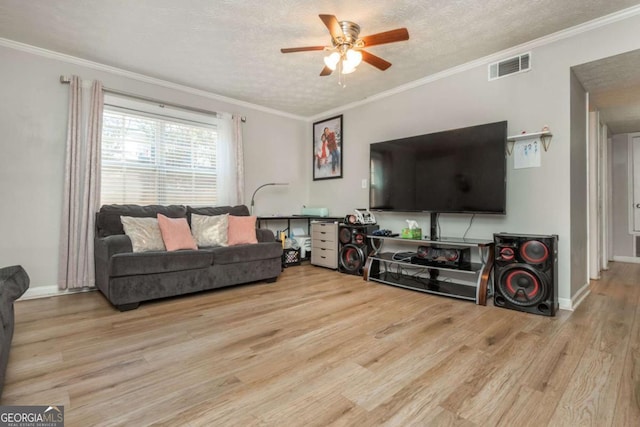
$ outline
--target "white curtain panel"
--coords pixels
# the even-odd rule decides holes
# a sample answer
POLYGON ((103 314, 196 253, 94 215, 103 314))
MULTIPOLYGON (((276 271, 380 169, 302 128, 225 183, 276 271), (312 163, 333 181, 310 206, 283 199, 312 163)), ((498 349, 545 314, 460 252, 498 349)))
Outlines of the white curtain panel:
POLYGON ((244 192, 245 188, 244 181, 244 155, 242 129, 242 119, 240 115, 236 114, 233 117, 233 138, 236 150, 237 184, 237 204, 244 204, 244 192))
POLYGON ((59 253, 58 289, 75 289, 95 286, 95 277, 93 257, 93 246, 95 213, 99 207, 100 154, 103 104, 103 91, 101 82, 93 82, 88 101, 83 94, 82 81, 76 76, 72 76, 70 84, 69 112, 65 167, 64 195, 59 253))
POLYGON ((241 132, 236 131, 236 119, 228 114, 218 114, 218 118, 216 121, 218 132, 217 155, 217 167, 218 171, 217 180, 217 197, 216 204, 221 206, 242 204, 244 197, 244 160, 242 139, 241 132))

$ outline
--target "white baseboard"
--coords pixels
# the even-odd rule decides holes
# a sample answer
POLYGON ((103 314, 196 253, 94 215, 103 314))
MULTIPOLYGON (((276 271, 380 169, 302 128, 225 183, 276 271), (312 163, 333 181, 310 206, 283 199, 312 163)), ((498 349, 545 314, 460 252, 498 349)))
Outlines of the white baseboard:
POLYGON ((583 285, 583 287, 573 296, 572 301, 572 310, 575 310, 584 300, 590 293, 590 288, 589 283, 587 283, 583 285))
POLYGON ((563 298, 558 298, 559 308, 560 309, 566 310, 573 311, 571 299, 563 298))
POLYGON ((66 291, 59 290, 57 286, 41 286, 39 287, 32 287, 28 288, 26 292, 18 299, 18 301, 25 300, 40 298, 63 295, 66 291))
POLYGON ((613 259, 613 261, 623 262, 630 263, 636 263, 640 264, 640 259, 639 257, 619 256, 614 256, 613 259))
POLYGON ((89 288, 77 290, 59 290, 57 286, 40 286, 27 289, 27 290, 17 301, 51 297, 67 295, 80 292, 95 291, 97 288, 89 288))
POLYGON ((583 301, 590 293, 589 283, 586 283, 571 299, 563 298, 558 298, 559 308, 565 310, 574 311, 583 301))

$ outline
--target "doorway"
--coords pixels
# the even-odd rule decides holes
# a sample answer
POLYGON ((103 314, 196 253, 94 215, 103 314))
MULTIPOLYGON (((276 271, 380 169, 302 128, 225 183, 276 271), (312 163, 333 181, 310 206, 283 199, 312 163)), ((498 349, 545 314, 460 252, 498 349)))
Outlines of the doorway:
POLYGON ((640 184, 640 77, 637 72, 640 65, 640 50, 636 50, 573 67, 571 68, 588 94, 588 106, 589 188, 589 278, 598 279, 601 271, 607 269, 609 261, 640 263, 640 207, 634 208, 640 201, 640 185, 635 185, 633 179, 633 165, 638 172, 637 182, 640 184), (637 150, 633 149, 634 144, 638 146, 637 150))

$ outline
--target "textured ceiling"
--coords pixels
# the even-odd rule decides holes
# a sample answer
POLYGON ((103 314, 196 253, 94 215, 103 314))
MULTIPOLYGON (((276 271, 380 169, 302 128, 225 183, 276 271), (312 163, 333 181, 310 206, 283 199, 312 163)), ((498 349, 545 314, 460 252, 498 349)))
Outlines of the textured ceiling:
POLYGON ((180 0, 0 0, 0 37, 63 53, 301 116, 309 117, 376 94, 467 62, 634 5, 636 0, 534 0, 524 1, 502 0, 435 0, 423 1, 393 0, 306 1, 294 0, 180 0), (371 47, 370 52, 394 63, 385 73, 363 63, 347 80, 347 88, 338 87, 336 76, 318 77, 323 64, 321 51, 281 55, 279 48, 329 44, 330 40, 327 30, 317 16, 322 13, 336 15, 338 19, 354 21, 362 27, 361 36, 403 27, 409 28, 410 41, 371 47))
POLYGON ((606 123, 612 134, 640 132, 640 49, 574 67, 573 69, 577 77, 589 93, 590 109, 600 111, 602 122, 606 123))

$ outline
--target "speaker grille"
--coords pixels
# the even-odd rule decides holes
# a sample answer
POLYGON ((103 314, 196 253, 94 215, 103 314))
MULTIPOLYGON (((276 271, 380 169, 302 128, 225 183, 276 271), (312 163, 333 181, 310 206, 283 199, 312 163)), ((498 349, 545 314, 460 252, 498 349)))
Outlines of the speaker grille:
POLYGON ((498 283, 499 291, 506 300, 515 305, 522 307, 534 307, 546 297, 548 286, 548 278, 543 277, 543 274, 524 264, 514 264, 502 270, 498 279, 498 283))
POLYGON ((362 248, 352 244, 347 244, 341 249, 339 259, 341 270, 346 273, 351 274, 359 274, 364 266, 364 263, 366 259, 366 255, 363 251, 362 248))
POLYGON ((523 260, 529 263, 535 264, 539 264, 545 262, 549 257, 549 250, 547 246, 543 243, 537 240, 530 240, 523 243, 520 248, 520 253, 523 260))

